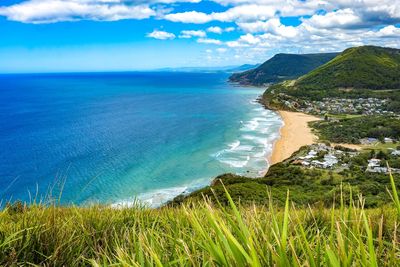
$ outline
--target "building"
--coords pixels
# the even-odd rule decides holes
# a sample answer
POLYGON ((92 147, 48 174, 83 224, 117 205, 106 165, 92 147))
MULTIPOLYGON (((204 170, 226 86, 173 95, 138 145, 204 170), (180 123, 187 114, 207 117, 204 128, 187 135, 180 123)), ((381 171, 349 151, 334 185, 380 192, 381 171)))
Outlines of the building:
POLYGON ((391 153, 391 155, 396 156, 400 156, 400 150, 393 150, 391 153))

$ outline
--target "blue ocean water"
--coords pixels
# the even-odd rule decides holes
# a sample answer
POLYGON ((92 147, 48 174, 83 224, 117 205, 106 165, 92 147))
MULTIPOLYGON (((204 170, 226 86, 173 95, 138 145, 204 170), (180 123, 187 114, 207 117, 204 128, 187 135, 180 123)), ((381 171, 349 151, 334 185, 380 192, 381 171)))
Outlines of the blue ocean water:
POLYGON ((226 82, 228 75, 220 73, 143 73, 54 74, 0 75, 0 197, 3 201, 19 199, 29 201, 34 194, 44 195, 50 190, 55 197, 63 184, 61 202, 80 204, 91 202, 112 203, 128 203, 137 197, 151 205, 157 205, 180 193, 206 185, 216 175, 226 172, 245 173, 256 177, 267 168, 266 158, 279 134, 282 123, 278 115, 261 107, 255 100, 262 93, 262 89, 236 87, 226 82))

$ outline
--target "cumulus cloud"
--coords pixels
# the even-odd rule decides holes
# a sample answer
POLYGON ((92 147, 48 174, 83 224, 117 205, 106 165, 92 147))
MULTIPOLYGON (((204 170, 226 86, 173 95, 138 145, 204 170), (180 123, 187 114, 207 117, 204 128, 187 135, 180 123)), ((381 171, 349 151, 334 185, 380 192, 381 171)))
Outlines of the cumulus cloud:
POLYGON ((229 27, 223 28, 216 26, 212 26, 208 28, 207 27, 207 32, 215 33, 218 34, 222 34, 224 32, 231 32, 235 30, 235 28, 233 27, 229 27))
POLYGON ((240 6, 233 7, 223 12, 213 12, 208 14, 203 12, 194 11, 190 11, 178 13, 173 13, 165 15, 165 19, 176 22, 201 24, 206 23, 212 21, 231 22, 236 21, 246 21, 263 20, 274 17, 276 11, 273 7, 269 6, 249 5, 242 5, 240 6))
POLYGON ((152 32, 147 34, 146 36, 152 38, 158 39, 161 40, 174 39, 176 37, 175 34, 169 32, 157 30, 155 30, 152 32))
POLYGON ((217 26, 215 26, 207 28, 207 31, 210 32, 218 34, 220 34, 224 31, 223 30, 222 28, 217 26))
POLYGON ((349 8, 353 10, 361 17, 364 22, 368 22, 374 24, 394 24, 400 22, 400 2, 397 0, 361 0, 355 1, 339 0, 335 1, 336 9, 344 9, 349 8))
POLYGON ((290 37, 295 37, 298 33, 298 29, 297 31, 296 27, 290 26, 286 26, 281 23, 279 19, 275 18, 274 18, 267 21, 259 21, 247 23, 238 23, 238 26, 242 29, 247 32, 254 33, 258 32, 271 33, 279 36, 290 37))
POLYGON ((174 22, 193 23, 200 24, 209 22, 212 19, 206 13, 194 11, 187 11, 189 12, 176 13, 168 14, 164 16, 164 19, 169 20, 174 22))
POLYGON ((217 39, 205 38, 200 38, 196 41, 199 43, 208 44, 221 45, 222 43, 223 42, 217 39))
POLYGON ((324 15, 315 15, 308 19, 304 21, 314 27, 319 28, 348 28, 357 27, 363 25, 364 23, 360 16, 355 13, 352 9, 346 8, 348 9, 338 10, 334 12, 330 12, 324 15))
POLYGON ((62 21, 91 20, 97 20, 112 21, 124 19, 145 19, 155 15, 157 13, 147 4, 143 3, 135 5, 127 5, 118 0, 80 0, 29 0, 13 5, 0 7, 0 15, 5 16, 10 20, 28 23, 52 23, 62 21))
POLYGON ((368 38, 399 38, 400 40, 400 28, 398 28, 393 25, 390 25, 376 31, 369 31, 365 33, 365 36, 368 38))
POLYGON ((206 32, 202 30, 183 30, 179 36, 179 38, 187 38, 198 37, 202 37, 200 38, 206 37, 206 32))
POLYGON ((19 0, 19 3, 0 6, 0 16, 4 16, 11 20, 27 23, 53 23, 61 21, 93 20, 98 21, 112 21, 124 19, 143 19, 156 18, 160 23, 164 20, 180 23, 188 23, 203 24, 216 21, 218 26, 214 25, 208 25, 202 30, 185 30, 176 34, 169 32, 158 30, 148 33, 147 37, 164 40, 177 38, 192 38, 199 43, 220 46, 208 53, 214 56, 228 51, 240 55, 244 58, 258 57, 271 50, 304 52, 327 51, 339 51, 348 46, 367 44, 386 45, 400 47, 400 0, 293 0, 210 0, 220 5, 217 10, 196 9, 202 5, 201 0, 19 0), (237 31, 241 36, 226 41, 227 36, 237 36, 232 34, 224 36, 223 40, 207 38, 207 34, 212 35, 220 34, 237 31), (188 11, 181 11, 179 2, 200 3, 192 6, 188 11), (286 24, 284 17, 298 17, 297 22, 293 25, 286 24))

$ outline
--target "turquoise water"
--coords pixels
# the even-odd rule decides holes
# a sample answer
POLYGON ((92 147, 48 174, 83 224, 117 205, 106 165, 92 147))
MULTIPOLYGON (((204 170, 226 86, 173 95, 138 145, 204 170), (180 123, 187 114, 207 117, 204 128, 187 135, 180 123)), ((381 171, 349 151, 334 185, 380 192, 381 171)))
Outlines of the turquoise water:
POLYGON ((226 172, 232 172, 256 176, 261 174, 268 166, 266 159, 277 137, 282 123, 278 115, 261 107, 255 100, 262 93, 262 89, 236 87, 227 83, 227 74, 197 73, 147 73, 54 74, 44 75, 1 75, 0 81, 0 200, 27 200, 38 191, 40 196, 52 189, 52 194, 57 196, 63 183, 62 203, 84 204, 89 202, 114 203, 129 203, 137 197, 151 205, 157 205, 180 193, 190 191, 208 184, 216 175, 226 172))

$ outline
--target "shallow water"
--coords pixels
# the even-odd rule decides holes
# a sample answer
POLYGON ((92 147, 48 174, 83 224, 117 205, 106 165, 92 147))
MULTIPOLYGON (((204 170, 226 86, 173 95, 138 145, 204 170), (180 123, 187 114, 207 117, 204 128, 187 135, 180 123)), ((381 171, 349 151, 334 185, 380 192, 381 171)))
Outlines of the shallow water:
POLYGON ((41 196, 53 185, 52 196, 60 192, 60 181, 65 183, 61 200, 65 203, 81 204, 90 202, 113 203, 127 203, 137 197, 155 206, 180 193, 204 186, 216 175, 226 172, 231 172, 257 176, 267 168, 267 158, 278 135, 282 123, 278 115, 261 107, 255 100, 262 93, 262 89, 236 87, 227 83, 227 74, 193 73, 146 73, 55 74, 47 75, 0 75, 0 200, 16 199, 29 200, 29 192, 33 195, 38 191, 41 196))

